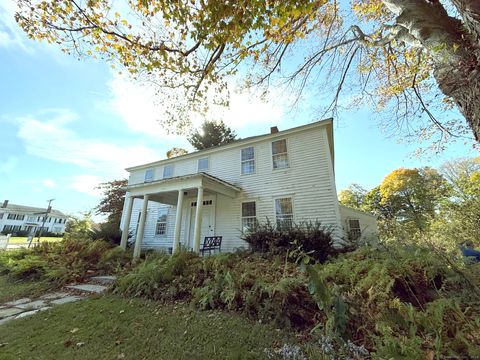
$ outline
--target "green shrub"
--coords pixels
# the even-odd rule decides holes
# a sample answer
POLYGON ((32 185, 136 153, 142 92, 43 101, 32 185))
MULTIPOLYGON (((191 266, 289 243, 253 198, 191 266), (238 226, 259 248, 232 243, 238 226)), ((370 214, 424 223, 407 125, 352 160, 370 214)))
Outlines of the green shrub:
POLYGON ((320 222, 307 222, 295 223, 290 226, 275 226, 267 219, 266 223, 260 223, 242 234, 242 239, 248 243, 253 251, 283 255, 288 252, 301 252, 308 255, 316 261, 323 262, 327 259, 329 255, 334 254, 335 250, 333 246, 333 229, 327 226, 323 226, 320 222))
POLYGON ((117 272, 129 266, 131 259, 130 254, 103 241, 94 241, 87 239, 79 239, 75 240, 65 240, 58 242, 45 242, 29 250, 25 249, 0 253, 0 273, 8 275, 15 279, 40 279, 49 281, 59 286, 69 282, 80 281, 88 276, 90 271, 97 273, 106 273, 117 272))

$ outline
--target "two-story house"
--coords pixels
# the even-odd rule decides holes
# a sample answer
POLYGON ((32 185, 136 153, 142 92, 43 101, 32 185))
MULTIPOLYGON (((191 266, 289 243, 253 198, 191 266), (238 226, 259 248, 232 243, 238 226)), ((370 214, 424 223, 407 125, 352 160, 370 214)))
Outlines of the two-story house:
POLYGON ((65 227, 68 217, 58 210, 52 209, 47 213, 47 209, 14 204, 11 203, 7 200, 5 200, 0 208, 0 232, 4 234, 13 234, 22 233, 30 235, 34 235, 38 233, 43 226, 43 233, 49 232, 53 233, 62 234, 65 232, 65 227), (43 225, 44 219, 46 223, 43 225))
POLYGON ((203 237, 216 235, 223 237, 222 251, 231 251, 249 246, 241 239, 241 232, 256 221, 288 222, 317 221, 334 228, 338 243, 349 235, 357 238, 377 236, 376 218, 371 215, 339 206, 335 182, 333 128, 331 119, 321 121, 281 131, 273 126, 269 134, 246 138, 227 144, 152 163, 135 166, 127 169, 130 174, 121 225, 123 231, 122 246, 126 247, 128 232, 135 238, 135 256, 139 256, 141 248, 152 248, 168 250, 176 249, 180 245, 198 252, 203 237))

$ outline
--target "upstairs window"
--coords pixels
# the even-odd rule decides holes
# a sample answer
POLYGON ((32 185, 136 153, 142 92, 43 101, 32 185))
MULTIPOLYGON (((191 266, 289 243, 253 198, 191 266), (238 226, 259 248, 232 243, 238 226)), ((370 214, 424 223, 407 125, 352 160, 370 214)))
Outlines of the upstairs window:
POLYGON ((169 178, 173 176, 173 165, 165 165, 163 169, 163 178, 169 178))
POLYGON ((149 182, 153 181, 154 173, 153 169, 147 169, 145 173, 145 177, 144 182, 149 182))
POLYGON ((253 202, 246 202, 242 203, 242 231, 245 232, 251 230, 255 228, 256 220, 256 204, 253 200, 253 202))
POLYGON ((156 235, 161 236, 162 236, 166 235, 167 227, 167 211, 160 211, 157 219, 156 228, 156 235))
POLYGON ((360 223, 358 219, 350 219, 348 220, 349 234, 349 239, 352 240, 356 240, 360 238, 361 236, 361 232, 360 223))
POLYGON ((292 198, 280 198, 275 200, 275 209, 277 225, 279 227, 291 227, 293 224, 293 213, 292 198))
POLYGON ((276 141, 272 142, 272 155, 273 169, 279 169, 288 168, 289 166, 286 139, 276 141))
POLYGON ((7 219, 11 220, 15 220, 16 216, 16 214, 8 214, 8 215, 7 219))
POLYGON ((27 219, 27 221, 32 222, 36 221, 35 220, 35 217, 33 216, 29 216, 27 219))
POLYGON ((209 160, 207 156, 206 158, 202 158, 198 160, 198 172, 208 171, 209 169, 209 160))
POLYGON ((255 171, 254 149, 254 147, 249 147, 247 148, 241 149, 241 174, 244 175, 249 174, 253 174, 255 171))
POLYGON ((0 219, 3 219, 4 213, 0 213, 0 219))

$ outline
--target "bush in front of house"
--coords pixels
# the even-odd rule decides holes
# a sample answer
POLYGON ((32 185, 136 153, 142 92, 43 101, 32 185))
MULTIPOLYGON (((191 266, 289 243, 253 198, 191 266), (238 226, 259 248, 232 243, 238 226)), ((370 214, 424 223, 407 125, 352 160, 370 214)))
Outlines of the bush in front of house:
POLYGON ((304 222, 294 223, 290 226, 281 226, 275 225, 267 219, 266 223, 259 223, 242 234, 242 239, 248 243, 253 251, 278 255, 282 255, 288 253, 300 255, 306 255, 319 262, 325 262, 328 257, 336 252, 333 246, 333 227, 323 225, 319 222, 304 222))

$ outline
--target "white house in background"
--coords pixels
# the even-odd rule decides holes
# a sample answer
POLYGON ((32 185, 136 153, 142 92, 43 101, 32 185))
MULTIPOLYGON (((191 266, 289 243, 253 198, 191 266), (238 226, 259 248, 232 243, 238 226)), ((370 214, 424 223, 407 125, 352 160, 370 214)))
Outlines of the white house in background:
MULTIPOLYGON (((42 226, 47 209, 20 205, 12 204, 7 200, 5 200, 0 208, 0 232, 4 234, 15 234, 19 232, 26 232, 29 234, 36 234, 42 226)), ((51 209, 47 216, 43 231, 61 234, 65 232, 65 225, 68 217, 60 211, 53 209, 51 209)))
POLYGON ((337 238, 376 236, 377 232, 375 216, 339 206, 335 184, 333 132, 332 119, 328 119, 279 132, 277 127, 272 127, 270 133, 243 139, 227 144, 173 158, 136 166, 126 169, 130 173, 121 225, 123 231, 122 246, 126 246, 128 232, 136 238, 134 255, 138 256, 142 248, 170 250, 181 246, 198 251, 205 236, 223 236, 222 251, 231 251, 249 246, 240 238, 241 231, 256 221, 262 222, 268 219, 275 222, 317 221, 335 228, 337 238))

